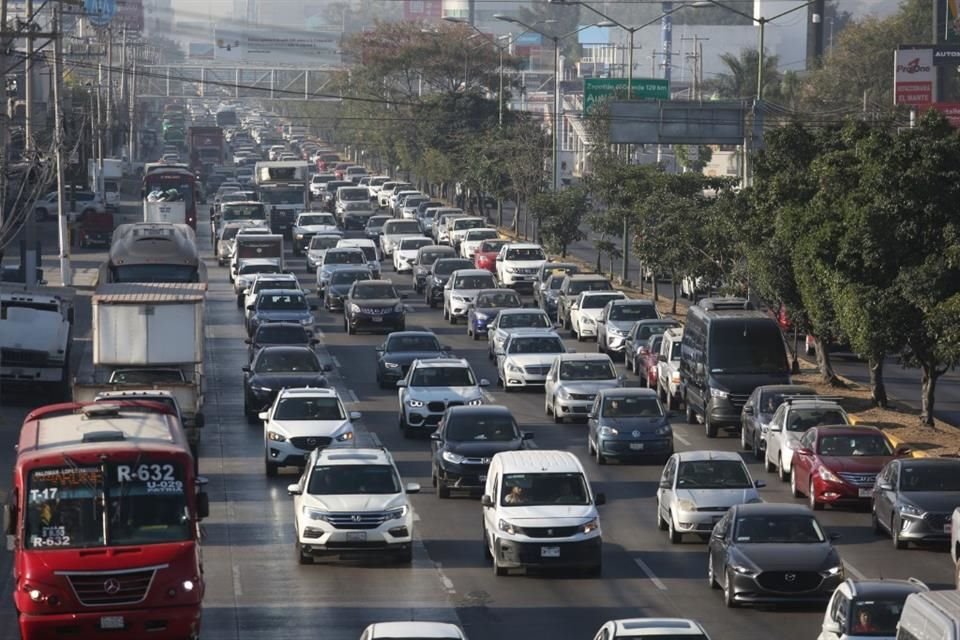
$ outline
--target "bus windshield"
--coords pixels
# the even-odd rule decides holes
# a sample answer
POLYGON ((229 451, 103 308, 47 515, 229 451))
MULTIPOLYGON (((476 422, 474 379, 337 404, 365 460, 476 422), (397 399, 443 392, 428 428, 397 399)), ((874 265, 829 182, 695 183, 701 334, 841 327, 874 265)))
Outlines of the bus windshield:
POLYGON ((140 264, 136 265, 111 266, 112 281, 118 283, 154 283, 161 282, 186 283, 199 282, 199 274, 196 266, 171 264, 140 264))
POLYGON ((305 194, 303 189, 297 188, 272 188, 270 189, 264 189, 260 191, 260 198, 263 203, 268 204, 305 204, 305 194))
POLYGON ((182 465, 178 462, 142 457, 132 464, 110 463, 100 466, 70 466, 34 470, 30 473, 26 498, 25 547, 29 549, 58 549, 187 541, 192 538, 192 520, 188 506, 186 492, 187 482, 182 465))

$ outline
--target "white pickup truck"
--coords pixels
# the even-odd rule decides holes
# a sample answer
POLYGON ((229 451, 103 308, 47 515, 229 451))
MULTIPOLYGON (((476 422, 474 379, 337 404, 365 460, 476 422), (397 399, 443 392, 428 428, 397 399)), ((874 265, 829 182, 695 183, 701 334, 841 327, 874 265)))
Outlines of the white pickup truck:
POLYGON ((0 291, 0 380, 27 384, 50 383, 58 386, 68 382, 74 289, 56 287, 3 285, 0 291))
POLYGON ((496 277, 501 287, 514 288, 520 286, 528 286, 532 288, 536 280, 537 269, 548 260, 541 246, 537 244, 511 243, 503 246, 496 260, 496 277))

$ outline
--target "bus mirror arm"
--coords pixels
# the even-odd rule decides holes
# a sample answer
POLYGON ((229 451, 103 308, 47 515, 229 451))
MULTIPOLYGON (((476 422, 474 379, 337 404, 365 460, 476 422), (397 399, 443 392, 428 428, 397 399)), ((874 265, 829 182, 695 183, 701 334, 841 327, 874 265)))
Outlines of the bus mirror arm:
MULTIPOLYGON (((11 538, 15 535, 16 529, 16 509, 10 504, 5 504, 3 507, 3 525, 5 534, 11 538)), ((10 542, 8 539, 8 547, 10 546, 10 542)))

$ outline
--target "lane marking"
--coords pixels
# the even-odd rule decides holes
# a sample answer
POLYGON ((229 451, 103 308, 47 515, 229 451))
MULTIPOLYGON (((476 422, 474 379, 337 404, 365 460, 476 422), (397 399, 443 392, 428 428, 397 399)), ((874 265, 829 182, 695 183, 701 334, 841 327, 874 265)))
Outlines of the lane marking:
POLYGON ((691 442, 688 440, 683 436, 679 434, 675 431, 674 434, 674 438, 679 441, 686 446, 691 446, 691 442))
POLYGON ((336 357, 331 355, 330 358, 333 363, 338 370, 342 369, 341 365, 339 361, 336 357))
POLYGON ((360 402, 354 390, 352 389, 348 389, 348 394, 347 394, 353 404, 357 404, 360 402))
POLYGON ((666 585, 657 577, 646 563, 640 557, 635 557, 634 561, 636 564, 652 583, 661 591, 667 591, 666 585))
MULTIPOLYGON (((437 571, 443 585, 449 595, 455 595, 456 591, 454 583, 444 572, 442 563, 434 561, 433 563, 436 570, 437 571)), ((453 610, 459 619, 459 616, 456 612, 456 609, 453 610)))
POLYGON ((846 570, 859 580, 865 580, 866 576, 853 565, 850 563, 845 561, 843 564, 846 570))
POLYGON ((232 568, 232 574, 234 593, 235 597, 243 597, 243 591, 241 585, 240 574, 240 570, 238 565, 234 564, 232 568))

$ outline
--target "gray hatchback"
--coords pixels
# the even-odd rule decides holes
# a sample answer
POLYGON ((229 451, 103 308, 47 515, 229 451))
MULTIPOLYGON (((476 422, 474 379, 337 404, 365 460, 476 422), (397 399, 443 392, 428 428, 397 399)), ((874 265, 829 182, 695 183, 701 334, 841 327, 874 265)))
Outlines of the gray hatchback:
POLYGON ((664 410, 654 390, 641 388, 615 388, 600 391, 589 414, 588 423, 588 450, 598 464, 605 464, 607 459, 650 458, 663 462, 673 454, 674 448, 672 427, 669 420, 670 414, 664 410))

